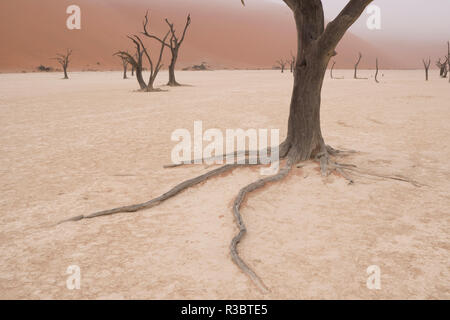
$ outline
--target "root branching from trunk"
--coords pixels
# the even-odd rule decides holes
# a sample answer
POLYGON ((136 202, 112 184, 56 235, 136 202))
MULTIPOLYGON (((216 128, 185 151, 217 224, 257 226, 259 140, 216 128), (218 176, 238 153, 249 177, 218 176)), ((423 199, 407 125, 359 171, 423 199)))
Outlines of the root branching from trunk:
POLYGON ((135 212, 153 207, 168 199, 173 197, 183 191, 198 184, 207 180, 212 177, 217 176, 233 169, 239 166, 244 166, 237 164, 232 164, 226 165, 210 171, 204 174, 191 179, 185 181, 177 185, 162 195, 143 203, 120 207, 108 210, 97 212, 87 215, 82 215, 78 216, 65 220, 59 222, 58 224, 71 221, 78 221, 84 219, 89 219, 98 217, 111 215, 119 213, 130 212, 135 212))
MULTIPOLYGON (((264 294, 269 290, 262 280, 240 256, 238 252, 238 245, 246 234, 247 230, 241 214, 241 208, 244 201, 250 193, 265 186, 266 184, 279 181, 288 176, 293 166, 298 163, 298 152, 291 152, 290 143, 283 142, 279 147, 279 153, 280 159, 285 159, 285 166, 279 170, 277 174, 260 179, 246 186, 240 190, 234 201, 233 210, 236 224, 239 230, 237 234, 232 240, 230 246, 231 258, 236 264, 264 294)), ((81 215, 64 220, 58 223, 70 222, 127 212, 136 212, 142 210, 151 208, 177 195, 183 191, 238 167, 242 167, 262 164, 255 151, 247 151, 238 151, 228 155, 239 156, 244 156, 246 160, 246 164, 227 164, 196 177, 185 181, 177 185, 165 193, 144 203, 136 204, 93 213, 88 215, 81 215), (251 158, 254 164, 249 163, 251 158)), ((423 186, 421 184, 404 176, 394 175, 384 175, 375 173, 361 169, 354 165, 350 164, 345 164, 334 161, 334 158, 356 153, 356 151, 350 150, 344 151, 335 149, 326 145, 322 145, 320 153, 316 154, 313 159, 319 163, 321 174, 327 177, 330 173, 335 172, 347 180, 351 184, 355 183, 350 173, 362 176, 368 176, 383 179, 387 179, 409 183, 417 187, 423 186)), ((206 159, 200 159, 188 163, 168 165, 164 168, 171 168, 201 162, 205 160, 216 160, 223 157, 222 156, 206 159)), ((269 156, 270 150, 266 150, 269 156)))
POLYGON ((269 290, 260 278, 241 258, 237 250, 237 246, 245 235, 247 230, 240 211, 241 206, 243 202, 250 193, 265 186, 267 183, 279 181, 286 177, 289 173, 292 167, 292 166, 288 160, 286 167, 280 170, 278 174, 261 179, 248 185, 240 190, 234 202, 233 209, 236 223, 239 229, 238 233, 232 240, 230 247, 231 255, 233 260, 237 265, 255 284, 262 292, 268 292, 269 290))

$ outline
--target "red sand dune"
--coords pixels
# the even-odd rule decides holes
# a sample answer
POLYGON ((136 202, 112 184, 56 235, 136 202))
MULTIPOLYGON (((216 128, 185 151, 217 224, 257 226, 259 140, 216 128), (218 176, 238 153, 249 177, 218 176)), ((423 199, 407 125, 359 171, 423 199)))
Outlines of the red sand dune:
MULTIPOLYGON (((216 68, 271 68, 276 60, 282 57, 288 58, 296 46, 295 27, 290 11, 283 6, 267 3, 242 7, 239 1, 171 0, 133 0, 129 1, 111 0, 57 0, 16 0, 0 2, 1 17, 0 22, 0 71, 12 71, 33 70, 39 65, 58 67, 57 62, 50 59, 58 52, 64 52, 66 48, 73 48, 72 70, 107 70, 120 68, 119 58, 113 56, 114 52, 120 49, 132 50, 132 45, 125 35, 140 32, 142 19, 146 9, 151 11, 151 28, 153 32, 160 35, 166 32, 165 17, 171 19, 181 32, 187 13, 191 13, 193 21, 180 57, 178 69, 205 61, 216 68), (81 7, 82 17, 82 30, 67 30, 66 25, 66 7, 75 3, 81 7)), ((359 51, 363 53, 362 68, 373 67, 376 55, 382 62, 382 68, 406 68, 405 61, 397 61, 384 52, 375 48, 363 40, 351 34, 347 34, 338 49, 337 63, 336 68, 347 68, 352 67, 359 51)), ((154 41, 146 40, 151 48, 154 41)), ((169 55, 166 51, 166 61, 169 55)))

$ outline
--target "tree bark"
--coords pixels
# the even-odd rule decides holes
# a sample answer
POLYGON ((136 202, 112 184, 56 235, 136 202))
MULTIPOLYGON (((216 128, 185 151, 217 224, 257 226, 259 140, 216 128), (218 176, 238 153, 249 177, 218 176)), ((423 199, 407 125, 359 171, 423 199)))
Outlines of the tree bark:
POLYGON ((64 75, 64 79, 69 79, 67 71, 67 67, 63 67, 64 75))
POLYGON ((294 163, 327 154, 327 147, 322 136, 320 119, 321 91, 328 64, 332 56, 336 55, 335 48, 349 27, 355 22, 372 0, 351 0, 338 16, 324 28, 324 12, 321 0, 283 0, 293 12, 297 30, 298 48, 294 76, 294 83, 288 122, 288 131, 286 140, 280 145, 280 156, 287 156, 290 161, 294 163))
POLYGON ((176 64, 178 57, 178 49, 175 49, 171 50, 172 54, 171 63, 170 61, 169 70, 169 77, 168 86, 180 86, 180 84, 176 81, 175 74, 175 70, 176 64))
POLYGON ((309 1, 309 3, 297 1, 298 6, 294 13, 297 30, 298 50, 294 75, 294 83, 288 123, 288 132, 286 142, 289 147, 289 152, 294 162, 306 160, 320 152, 324 144, 321 131, 320 118, 321 90, 327 66, 331 55, 328 55, 326 51, 320 50, 317 45, 311 38, 316 39, 324 32, 324 17, 322 5, 320 1, 309 1))
POLYGON ((145 90, 147 86, 143 77, 142 70, 142 68, 140 67, 135 67, 136 77, 137 80, 141 90, 145 90))
POLYGON ((127 63, 124 63, 123 68, 123 79, 127 79, 127 63))

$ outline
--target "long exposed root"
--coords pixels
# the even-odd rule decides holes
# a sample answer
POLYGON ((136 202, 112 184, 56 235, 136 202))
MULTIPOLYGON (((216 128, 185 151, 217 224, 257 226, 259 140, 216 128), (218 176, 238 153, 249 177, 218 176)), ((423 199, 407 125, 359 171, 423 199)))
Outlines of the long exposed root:
POLYGON ((111 215, 119 213, 130 212, 135 212, 153 207, 187 189, 207 180, 212 177, 216 176, 240 166, 248 166, 245 164, 229 164, 210 171, 204 174, 188 180, 184 181, 160 196, 143 203, 120 207, 108 210, 98 212, 87 215, 81 215, 64 220, 60 221, 58 224, 65 223, 63 222, 78 221, 84 219, 89 219, 97 217, 111 215))
POLYGON ((358 153, 358 151, 352 150, 339 150, 335 149, 332 147, 328 145, 326 145, 326 152, 330 155, 346 155, 351 154, 358 153))
MULTIPOLYGON (((245 157, 246 162, 250 162, 250 160, 253 160, 254 164, 263 162, 259 156, 260 153, 263 152, 270 156, 273 148, 269 148, 260 150, 246 150, 236 151, 231 153, 214 156, 212 157, 196 159, 177 164, 170 164, 162 166, 165 168, 173 168, 182 166, 186 165, 197 164, 205 162, 213 162, 217 160, 223 160, 229 157, 245 157), (249 156, 254 155, 253 158, 249 156)), ((289 150, 289 144, 285 141, 278 146, 279 154, 279 158, 283 159, 286 157, 289 150)))
POLYGON ((337 163, 333 163, 336 169, 340 171, 345 173, 346 170, 355 172, 361 175, 371 176, 376 178, 392 180, 404 182, 409 183, 416 187, 421 187, 425 185, 406 177, 399 175, 385 175, 371 172, 366 170, 360 169, 356 166, 352 165, 345 165, 337 163))
MULTIPOLYGON (((245 262, 239 255, 237 248, 239 244, 247 232, 247 230, 240 211, 242 205, 247 196, 252 192, 263 187, 268 183, 279 181, 287 177, 293 165, 297 164, 297 156, 295 152, 290 153, 291 145, 287 140, 279 145, 279 159, 287 158, 286 165, 277 174, 260 179, 252 183, 241 189, 235 199, 233 206, 233 211, 236 224, 239 229, 238 233, 232 240, 230 246, 230 252, 233 261, 250 279, 263 293, 267 293, 269 290, 262 280, 245 262)), ((229 156, 245 156, 246 164, 228 164, 215 169, 196 177, 185 181, 179 184, 160 196, 143 203, 120 207, 108 210, 98 212, 87 215, 82 215, 61 221, 58 224, 71 221, 76 221, 127 212, 135 212, 153 207, 189 188, 192 187, 213 177, 234 169, 234 168, 261 164, 261 159, 256 151, 250 151, 246 150, 209 158, 194 160, 188 163, 167 165, 165 168, 170 168, 207 161, 211 161, 223 158, 229 156)), ((418 187, 423 186, 417 182, 405 177, 397 175, 384 175, 373 173, 360 169, 356 165, 339 163, 332 160, 336 157, 355 153, 358 151, 349 150, 343 151, 335 149, 323 143, 320 154, 315 155, 315 160, 319 162, 321 174, 325 176, 334 171, 349 181, 349 184, 355 183, 348 171, 358 174, 410 183, 418 187)), ((266 151, 269 156, 271 152, 269 147, 266 151)))
POLYGON ((343 164, 332 161, 331 157, 345 154, 356 153, 356 151, 350 150, 346 151, 342 151, 336 150, 331 147, 327 145, 320 153, 316 155, 315 160, 319 162, 322 176, 328 176, 329 173, 334 171, 339 174, 349 182, 349 184, 355 183, 347 171, 350 171, 358 173, 361 175, 371 176, 383 179, 387 179, 410 183, 411 184, 417 187, 421 187, 423 185, 409 178, 399 175, 384 175, 375 173, 365 170, 359 169, 356 165, 348 164, 343 164))
MULTIPOLYGON (((237 157, 242 156, 246 157, 245 160, 248 161, 247 157, 248 157, 252 154, 258 154, 257 150, 252 151, 246 150, 244 151, 236 151, 232 153, 225 154, 212 157, 196 159, 176 164, 172 164, 164 165, 163 168, 173 168, 182 166, 187 165, 197 164, 205 162, 213 162, 219 160, 223 160, 229 157, 237 157)), ((259 156, 254 158, 249 158, 255 162, 260 162, 259 156)), ((269 153, 267 154, 270 154, 270 150, 269 153)))
POLYGON ((230 247, 231 257, 236 264, 254 283, 261 291, 265 293, 269 291, 267 287, 259 277, 243 260, 239 255, 236 247, 245 235, 247 230, 240 211, 241 206, 248 194, 266 185, 267 183, 274 182, 281 180, 287 176, 292 168, 292 165, 289 161, 285 168, 281 169, 278 174, 261 179, 248 185, 240 190, 234 202, 233 209, 236 223, 239 229, 238 233, 232 240, 230 247))

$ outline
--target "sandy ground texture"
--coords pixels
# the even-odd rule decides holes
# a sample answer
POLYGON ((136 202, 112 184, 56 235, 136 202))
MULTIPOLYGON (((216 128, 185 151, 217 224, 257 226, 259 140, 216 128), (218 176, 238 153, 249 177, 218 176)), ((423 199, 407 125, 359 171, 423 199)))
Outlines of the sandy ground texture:
MULTIPOLYGON (((325 178, 319 175, 316 164, 311 162, 293 170, 287 179, 252 193, 242 211, 249 232, 239 247, 242 256, 270 288, 270 293, 263 295, 230 259, 229 244, 237 230, 230 208, 239 188, 261 177, 257 168, 242 168, 197 186, 152 209, 54 226, 59 220, 116 206, 145 201, 164 192, 181 181, 208 171, 203 165, 164 169, 174 145, 170 138, 174 129, 185 128, 192 132, 194 120, 202 120, 205 128, 278 128, 285 134, 292 82, 291 74, 267 71, 178 72, 178 81, 191 85, 157 93, 138 93, 135 79, 122 80, 120 72, 100 73, 72 73, 69 81, 60 80, 61 74, 0 74, 0 298, 67 299, 127 298, 154 299, 242 299, 255 298, 290 299, 335 298, 339 299, 450 298, 449 220, 450 190, 449 143, 450 85, 432 70, 430 82, 425 82, 423 71, 385 71, 380 84, 375 84, 369 71, 360 72, 370 80, 352 80, 352 71, 335 70, 335 76, 345 75, 345 80, 325 80, 323 93, 322 122, 325 140, 334 147, 355 149, 360 152, 343 160, 373 172, 408 176, 424 185, 420 188, 404 182, 356 176, 354 186, 335 174, 325 178), (377 264, 381 271, 381 290, 368 290, 366 268, 377 264), (81 289, 68 291, 66 269, 72 265, 80 266, 81 289)), ((168 79, 164 72, 159 79, 159 86, 168 79)))

